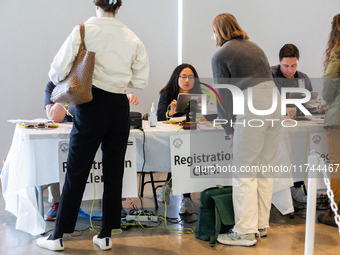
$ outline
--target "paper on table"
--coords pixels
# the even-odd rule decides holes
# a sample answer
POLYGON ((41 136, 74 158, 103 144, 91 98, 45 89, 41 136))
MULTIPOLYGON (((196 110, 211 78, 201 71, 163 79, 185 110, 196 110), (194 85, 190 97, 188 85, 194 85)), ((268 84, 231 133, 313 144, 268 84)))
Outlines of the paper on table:
POLYGON ((165 124, 171 124, 169 123, 173 124, 177 124, 183 121, 185 121, 186 117, 185 116, 183 117, 174 117, 166 121, 161 122, 165 124))
POLYGON ((211 121, 204 121, 206 122, 202 122, 198 123, 198 125, 199 129, 204 130, 223 130, 223 127, 220 125, 216 125, 215 127, 211 121))
POLYGON ((23 125, 34 124, 38 124, 42 123, 47 124, 53 124, 53 121, 48 119, 47 119, 37 118, 39 119, 27 120, 20 119, 14 120, 8 120, 8 122, 18 124, 16 123, 21 123, 23 125))

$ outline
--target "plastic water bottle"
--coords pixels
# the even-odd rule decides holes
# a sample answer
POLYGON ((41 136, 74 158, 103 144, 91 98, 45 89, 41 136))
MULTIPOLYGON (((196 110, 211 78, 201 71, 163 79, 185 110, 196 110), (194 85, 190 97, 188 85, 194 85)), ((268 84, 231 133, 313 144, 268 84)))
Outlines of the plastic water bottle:
POLYGON ((152 106, 150 112, 148 114, 148 123, 149 127, 156 127, 157 125, 157 115, 154 105, 154 103, 152 103, 152 106))

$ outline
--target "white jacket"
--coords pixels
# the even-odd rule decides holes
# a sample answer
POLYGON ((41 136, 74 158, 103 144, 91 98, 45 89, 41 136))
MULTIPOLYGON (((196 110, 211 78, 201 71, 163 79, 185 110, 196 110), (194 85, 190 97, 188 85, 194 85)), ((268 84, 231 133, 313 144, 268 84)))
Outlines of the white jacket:
MULTIPOLYGON (((93 77, 93 85, 106 91, 117 93, 126 93, 128 88, 144 89, 148 85, 149 69, 149 63, 147 54, 144 45, 134 33, 130 29, 114 18, 104 18, 92 17, 85 22, 85 43, 88 51, 95 51, 95 65, 93 77)), ((66 40, 52 62, 49 75, 51 81, 56 84, 65 79, 70 71, 79 49, 80 41, 80 37, 79 26, 76 26, 66 40)))

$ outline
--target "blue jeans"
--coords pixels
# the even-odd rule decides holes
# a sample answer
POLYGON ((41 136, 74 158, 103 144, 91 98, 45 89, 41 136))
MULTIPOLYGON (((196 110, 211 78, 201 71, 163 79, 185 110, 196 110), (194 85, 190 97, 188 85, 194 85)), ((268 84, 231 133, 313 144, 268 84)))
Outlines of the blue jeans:
POLYGON ((55 226, 55 231, 62 233, 72 233, 75 227, 80 206, 83 194, 96 152, 101 144, 102 154, 102 165, 104 184, 102 214, 103 212, 102 225, 102 229, 120 229, 122 185, 122 181, 124 172, 124 160, 130 128, 130 118, 129 103, 125 94, 115 94, 96 88, 92 88, 93 98, 91 102, 76 106, 74 114, 73 127, 70 136, 69 152, 67 162, 67 171, 63 188, 55 226))

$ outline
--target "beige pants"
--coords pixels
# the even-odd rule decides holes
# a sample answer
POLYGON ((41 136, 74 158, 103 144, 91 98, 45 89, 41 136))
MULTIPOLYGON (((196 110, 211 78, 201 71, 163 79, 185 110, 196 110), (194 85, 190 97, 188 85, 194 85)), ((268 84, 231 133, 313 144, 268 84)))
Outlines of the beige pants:
POLYGON ((48 187, 49 195, 48 201, 51 203, 55 203, 60 202, 60 192, 59 183, 54 183, 52 184, 48 187))
MULTIPOLYGON (((256 115, 248 110, 247 90, 243 91, 245 99, 245 115, 237 115, 237 123, 246 122, 246 126, 238 124, 235 125, 233 145, 233 164, 240 171, 233 174, 233 204, 235 216, 235 224, 234 231, 240 234, 257 233, 258 229, 269 228, 269 221, 273 184, 273 174, 268 173, 263 175, 257 172, 240 172, 246 168, 274 165, 276 161, 276 153, 280 139, 281 127, 281 121, 280 108, 279 106, 274 113, 262 116, 256 115), (250 125, 258 125, 261 119, 265 124, 261 127, 252 127, 248 124, 249 120, 257 120, 250 125), (267 119, 278 119, 274 124, 267 119)), ((273 88, 276 88, 274 82, 264 82, 253 87, 253 104, 255 109, 260 110, 267 110, 271 108, 273 88)), ((278 99, 278 105, 280 106, 280 96, 279 92, 277 91, 278 99)))
MULTIPOLYGON (((330 164, 340 164, 340 126, 337 126, 337 129, 326 129, 328 146, 329 160, 330 158, 330 164)), ((331 187, 333 191, 334 195, 334 200, 337 205, 339 205, 340 201, 340 167, 339 167, 336 172, 331 173, 331 187)), ((332 168, 335 169, 335 167, 332 168)))

